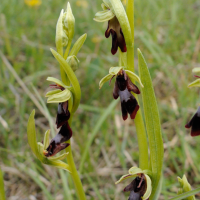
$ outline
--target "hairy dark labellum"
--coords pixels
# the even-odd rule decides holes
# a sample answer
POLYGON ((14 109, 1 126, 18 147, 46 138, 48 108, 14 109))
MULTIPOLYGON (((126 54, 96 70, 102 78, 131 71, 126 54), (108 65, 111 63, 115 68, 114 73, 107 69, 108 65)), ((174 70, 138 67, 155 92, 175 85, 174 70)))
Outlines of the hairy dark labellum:
POLYGON ((105 36, 107 39, 110 35, 111 33, 112 37, 112 44, 111 53, 114 55, 117 51, 119 46, 119 48, 120 48, 122 52, 126 52, 127 50, 125 41, 123 33, 121 27, 117 18, 115 17, 112 18, 112 19, 108 21, 108 25, 107 29, 105 33, 105 36))
POLYGON ((199 106, 197 111, 192 118, 185 126, 185 128, 191 128, 191 136, 196 136, 200 135, 200 108, 199 106))
POLYGON ((48 147, 44 153, 45 156, 48 157, 53 156, 62 150, 69 146, 69 144, 64 142, 68 141, 71 137, 72 135, 72 131, 68 123, 68 122, 64 124, 61 128, 57 135, 52 139, 48 147))
POLYGON ((130 78, 128 76, 123 69, 118 74, 116 78, 113 94, 114 99, 116 99, 119 97, 120 97, 121 103, 121 108, 123 120, 126 120, 128 116, 128 112, 132 120, 133 119, 134 119, 138 110, 139 110, 139 106, 137 101, 135 97, 133 96, 131 92, 133 92, 137 94, 140 94, 140 92, 137 86, 131 82, 130 78))
POLYGON ((130 195, 128 200, 142 200, 142 196, 144 195, 147 188, 146 180, 145 179, 143 174, 142 173, 141 177, 136 177, 129 185, 124 188, 124 192, 130 191, 130 195))
POLYGON ((70 113, 68 109, 68 101, 61 103, 59 103, 58 108, 56 121, 57 127, 58 128, 60 127, 68 121, 70 117, 70 113))

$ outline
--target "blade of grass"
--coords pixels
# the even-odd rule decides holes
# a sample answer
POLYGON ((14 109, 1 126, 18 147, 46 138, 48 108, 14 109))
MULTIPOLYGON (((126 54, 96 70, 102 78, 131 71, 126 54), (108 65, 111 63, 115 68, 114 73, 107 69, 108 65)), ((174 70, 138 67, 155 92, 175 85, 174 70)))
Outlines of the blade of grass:
POLYGON ((0 167, 0 199, 2 200, 6 200, 4 188, 3 174, 0 167))
POLYGON ((80 174, 82 172, 84 163, 86 159, 87 155, 89 151, 89 149, 94 139, 98 132, 101 127, 101 126, 108 116, 112 111, 119 101, 120 100, 113 100, 110 104, 108 108, 103 112, 95 126, 89 139, 87 142, 86 146, 81 158, 79 170, 80 174))
POLYGON ((200 188, 197 188, 197 189, 187 192, 186 192, 175 197, 168 200, 179 200, 189 197, 198 193, 200 193, 200 188))

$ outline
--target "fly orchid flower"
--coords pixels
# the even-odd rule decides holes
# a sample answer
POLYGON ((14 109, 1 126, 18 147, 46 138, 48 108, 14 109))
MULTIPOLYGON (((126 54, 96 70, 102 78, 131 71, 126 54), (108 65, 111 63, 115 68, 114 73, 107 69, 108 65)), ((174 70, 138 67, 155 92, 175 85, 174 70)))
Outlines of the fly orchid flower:
POLYGON ((148 174, 151 174, 150 171, 146 170, 140 170, 142 169, 135 167, 133 167, 129 169, 129 173, 121 177, 115 184, 117 184, 124 180, 131 178, 134 178, 134 180, 128 185, 124 188, 124 192, 130 191, 130 193, 129 200, 144 200, 148 199, 151 194, 152 188, 151 180, 148 174))
MULTIPOLYGON (((191 136, 196 136, 200 135, 200 108, 199 106, 196 112, 192 118, 185 126, 185 128, 191 128, 191 136)), ((197 79, 190 84, 189 83, 188 87, 200 87, 200 77, 195 75, 195 77, 199 78, 197 79)))
POLYGON ((101 80, 99 84, 99 88, 101 88, 106 81, 110 80, 111 81, 116 75, 116 79, 114 88, 113 93, 113 98, 116 99, 119 97, 120 97, 121 102, 121 106, 122 116, 123 120, 126 120, 129 112, 131 119, 134 119, 139 108, 138 102, 131 92, 133 92, 137 94, 140 94, 140 92, 137 86, 134 84, 133 83, 135 80, 139 82, 142 87, 143 87, 142 83, 141 83, 140 79, 137 75, 132 72, 128 70, 124 70, 123 67, 111 67, 109 71, 109 74, 102 79, 101 80))
MULTIPOLYGON (((28 142, 31 148, 31 149, 35 155, 42 163, 66 170, 70 172, 71 169, 70 169, 69 165, 61 161, 62 160, 66 157, 68 153, 65 153, 59 156, 55 157, 46 157, 44 153, 46 150, 49 144, 49 138, 50 130, 46 131, 43 144, 39 142, 38 143, 36 137, 35 122, 34 118, 35 114, 35 110, 33 110, 30 116, 28 121, 27 130, 28 142)), ((65 148, 68 146, 67 144, 65 148)))
POLYGON ((119 46, 122 52, 126 52, 127 50, 125 41, 123 33, 119 22, 112 9, 112 7, 109 1, 110 0, 103 0, 102 6, 103 10, 104 11, 97 12, 95 15, 94 20, 98 22, 101 22, 108 21, 108 24, 107 29, 105 32, 105 36, 107 39, 110 35, 111 33, 112 39, 112 44, 111 53, 114 55, 117 51, 119 46))

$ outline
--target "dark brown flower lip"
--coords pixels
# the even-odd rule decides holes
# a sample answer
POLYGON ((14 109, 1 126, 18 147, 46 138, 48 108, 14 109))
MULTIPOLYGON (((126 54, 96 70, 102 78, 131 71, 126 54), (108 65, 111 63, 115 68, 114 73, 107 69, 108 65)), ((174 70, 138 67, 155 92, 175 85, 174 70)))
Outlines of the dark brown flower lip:
POLYGON ((56 154, 62 150, 69 146, 69 143, 65 143, 72 137, 72 131, 68 123, 68 122, 64 124, 61 128, 58 133, 51 141, 47 149, 43 152, 46 157, 54 156, 56 154))
POLYGON ((122 116, 123 120, 126 120, 128 117, 128 112, 131 118, 131 119, 135 119, 136 114, 139 109, 139 106, 137 101, 131 92, 133 92, 137 94, 141 93, 140 92, 137 86, 131 82, 130 78, 128 76, 125 72, 124 70, 120 70, 116 78, 115 84, 113 92, 113 98, 116 99, 119 97, 120 97, 121 102, 121 106, 122 116))
POLYGON ((140 178, 139 176, 134 179, 129 185, 125 187, 123 191, 126 192, 130 191, 130 193, 129 200, 139 200, 143 199, 141 197, 145 194, 147 187, 146 179, 145 178, 144 173, 143 175, 142 173, 140 178))
POLYGON ((108 26, 106 31, 105 32, 105 36, 107 39, 110 35, 111 33, 112 37, 112 44, 111 53, 114 55, 117 51, 119 46, 119 48, 120 48, 122 52, 126 52, 127 50, 125 41, 124 36, 119 23, 118 19, 115 17, 112 18, 112 19, 108 21, 108 26))
POLYGON ((68 121, 70 117, 70 113, 68 109, 68 101, 60 103, 59 102, 58 108, 56 120, 57 128, 59 128, 68 121))
POLYGON ((191 133, 190 133, 192 137, 200 135, 200 107, 198 107, 198 109, 195 114, 194 114, 192 118, 185 126, 185 128, 191 128, 191 133))

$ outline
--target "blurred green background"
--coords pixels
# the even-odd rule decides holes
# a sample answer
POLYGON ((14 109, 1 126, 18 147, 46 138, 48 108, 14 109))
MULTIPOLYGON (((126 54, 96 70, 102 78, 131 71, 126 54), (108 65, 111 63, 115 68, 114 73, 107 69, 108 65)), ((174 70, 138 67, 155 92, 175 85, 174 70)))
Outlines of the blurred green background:
MULTIPOLYGON (((54 122, 57 109, 57 104, 46 104, 45 94, 48 88, 47 76, 53 76, 59 78, 59 66, 48 48, 55 47, 55 27, 61 9, 66 7, 68 1, 43 0, 41 5, 37 7, 28 7, 23 0, 0 0, 0 46, 1 50, 0 59, 0 164, 4 174, 4 180, 7 199, 14 200, 31 199, 47 200, 77 199, 73 183, 69 174, 58 169, 43 165, 35 158, 28 145, 26 131, 27 120, 32 109, 36 109, 37 140, 42 142, 45 131, 50 128, 48 119, 41 112, 47 112, 46 105, 54 122), (21 86, 15 74, 9 70, 10 64, 21 79, 21 86), (28 87, 30 94, 23 88, 28 87), (41 110, 35 105, 39 103, 41 110), (38 93, 35 92, 33 87, 37 89, 38 93)), ((196 0, 135 0, 135 49, 140 48, 144 55, 148 64, 153 81, 161 118, 165 152, 164 157, 163 184, 160 199, 168 199, 176 194, 178 187, 177 176, 186 175, 193 188, 197 188, 200 183, 200 137, 192 138, 184 126, 196 110, 199 102, 199 89, 188 89, 187 84, 193 80, 192 68, 200 66, 200 2, 196 0)), ((84 33, 89 34, 86 41, 78 56, 80 67, 76 74, 81 85, 82 93, 81 105, 73 119, 72 127, 73 131, 72 148, 77 168, 82 163, 81 179, 88 199, 124 200, 129 197, 121 191, 131 181, 126 181, 116 186, 114 182, 132 166, 138 164, 138 148, 134 122, 130 120, 123 122, 120 111, 120 104, 114 109, 106 109, 113 102, 112 93, 114 80, 110 87, 107 82, 100 91, 98 87, 99 80, 108 73, 109 67, 118 65, 118 58, 110 54, 111 44, 111 38, 105 39, 104 34, 108 23, 98 23, 93 20, 95 13, 101 9, 101 0, 69 0, 76 20, 76 27, 74 41, 84 33), (82 155, 87 149, 89 153, 84 161, 82 155)), ((135 64, 137 73, 137 55, 135 55, 135 64)))

